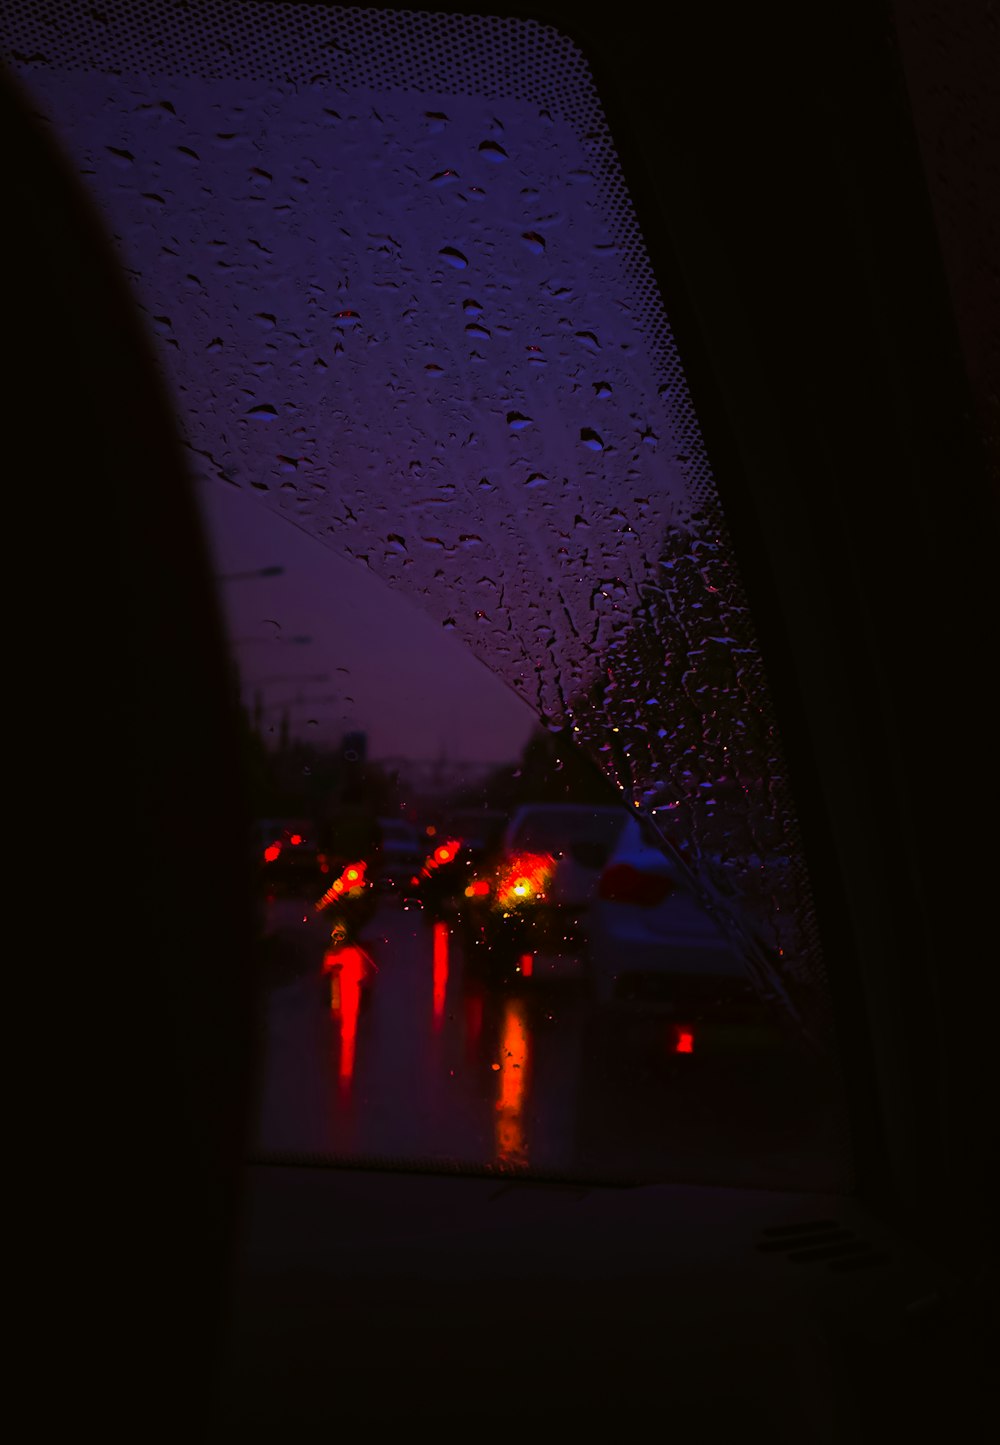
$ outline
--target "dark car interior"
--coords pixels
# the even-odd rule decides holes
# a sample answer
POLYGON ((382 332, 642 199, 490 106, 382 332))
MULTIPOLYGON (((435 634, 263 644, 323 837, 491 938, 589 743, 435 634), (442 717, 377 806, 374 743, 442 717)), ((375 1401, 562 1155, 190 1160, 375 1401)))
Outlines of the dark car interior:
POLYGON ((20 605, 31 607, 17 688, 32 698, 17 734, 27 775, 47 781, 59 817, 93 819, 85 862, 57 881, 75 977, 46 969, 43 1017, 57 989, 64 1028, 45 1126, 60 1265, 38 1294, 48 1315, 38 1360, 52 1391, 41 1407, 111 1439, 293 1440, 413 1427, 445 1437, 657 1432, 693 1441, 855 1442, 978 1437, 989 1396, 996 1288, 992 1021, 984 1004, 996 958, 994 788, 989 748, 997 627, 997 249, 998 149, 987 59, 999 37, 990 5, 847 3, 716 10, 569 7, 511 8, 574 36, 597 81, 686 367, 755 616, 790 765, 816 897, 848 1100, 854 1188, 840 1197, 690 1184, 623 1187, 414 1168, 406 1161, 253 1160, 248 1153, 260 1030, 254 966, 256 899, 243 845, 250 825, 233 684, 217 597, 177 429, 144 326, 96 209, 9 70, 0 95, 11 198, 3 239, 9 295, 5 347, 15 387, 7 424, 28 446, 7 475, 31 561, 20 605))

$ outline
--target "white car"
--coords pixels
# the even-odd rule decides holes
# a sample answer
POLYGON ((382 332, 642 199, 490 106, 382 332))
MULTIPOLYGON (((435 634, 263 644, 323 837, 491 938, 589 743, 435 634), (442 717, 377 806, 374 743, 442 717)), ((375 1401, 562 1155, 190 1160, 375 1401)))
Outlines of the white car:
POLYGON ((593 995, 598 1005, 669 1010, 753 997, 748 974, 731 943, 688 886, 684 869, 647 836, 638 818, 628 817, 599 880, 588 916, 587 951, 593 995))

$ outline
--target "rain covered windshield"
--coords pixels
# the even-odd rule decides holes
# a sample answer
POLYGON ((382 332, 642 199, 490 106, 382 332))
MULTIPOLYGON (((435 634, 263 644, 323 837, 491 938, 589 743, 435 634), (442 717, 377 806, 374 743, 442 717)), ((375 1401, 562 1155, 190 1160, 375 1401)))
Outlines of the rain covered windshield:
MULTIPOLYGON (((459 643, 530 714, 562 759, 575 751, 680 863, 690 892, 737 955, 752 987, 820 1057, 832 1038, 824 971, 793 804, 752 622, 677 349, 591 72, 573 40, 536 21, 290 4, 48 4, 9 0, 2 23, 5 58, 98 201, 158 350, 198 484, 308 538, 365 598, 375 584, 419 613, 419 626, 459 643)), ((349 638, 365 622, 317 612, 309 632, 349 638)), ((431 814, 416 819, 429 848, 440 842, 431 814)), ((490 885, 469 875, 461 883, 477 904, 490 885)), ((481 805, 492 814, 520 799, 489 795, 481 805)), ((263 735, 269 706, 257 699, 254 722, 263 735)), ((430 758, 419 786, 430 789, 437 763, 430 758)), ((429 897, 445 871, 419 879, 429 897)), ((390 781, 412 761, 383 763, 390 781)), ((518 1050, 524 1022, 506 1025, 518 1050)), ((530 847, 547 843, 533 823, 530 847)))

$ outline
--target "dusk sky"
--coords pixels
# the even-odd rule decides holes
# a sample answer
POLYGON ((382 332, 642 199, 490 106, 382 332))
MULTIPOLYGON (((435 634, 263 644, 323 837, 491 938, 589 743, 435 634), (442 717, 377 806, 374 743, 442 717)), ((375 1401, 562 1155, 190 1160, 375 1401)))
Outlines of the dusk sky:
MULTIPOLYGON (((333 684, 310 684, 306 696, 339 696, 315 707, 317 730, 364 726, 374 752, 508 759, 538 718, 565 723, 567 708, 601 676, 657 570, 665 529, 697 506, 698 450, 681 373, 623 191, 591 79, 567 40, 527 25, 522 35, 538 47, 545 79, 526 88, 508 66, 469 75, 463 46, 448 51, 444 69, 379 84, 377 45, 350 59, 319 32, 356 23, 307 9, 316 36, 286 58, 222 51, 209 62, 204 36, 179 65, 149 35, 104 30, 94 69, 26 63, 23 78, 93 194, 123 259, 174 399, 223 575, 282 564, 285 576, 224 585, 244 678, 329 673, 333 684)), ((160 19, 181 45, 192 16, 170 7, 160 19)), ((494 63, 479 39, 477 67, 494 63)), ((407 48, 407 65, 431 64, 407 48)))
MULTIPOLYGON (((248 701, 258 680, 289 678, 263 688, 265 705, 297 697, 325 700, 291 710, 293 732, 311 741, 337 740, 345 727, 366 729, 372 755, 433 758, 445 751, 450 759, 506 761, 516 756, 537 722, 529 706, 467 651, 466 645, 356 561, 346 561, 289 520, 267 509, 260 501, 221 482, 204 481, 198 489, 201 508, 220 578, 276 565, 286 569, 281 576, 218 583, 248 701), (315 674, 328 674, 329 681, 294 682, 315 674), (309 645, 290 642, 299 635, 313 638, 309 645)), ((265 718, 277 728, 281 709, 274 709, 265 718)))

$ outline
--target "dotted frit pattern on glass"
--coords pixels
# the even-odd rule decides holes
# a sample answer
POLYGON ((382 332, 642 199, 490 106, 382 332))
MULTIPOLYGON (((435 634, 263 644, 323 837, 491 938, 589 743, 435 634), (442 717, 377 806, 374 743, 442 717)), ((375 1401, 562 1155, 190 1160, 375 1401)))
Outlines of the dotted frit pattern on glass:
POLYGON ((829 1035, 823 962, 766 680, 686 381, 587 61, 569 38, 534 21, 308 5, 244 3, 11 3, 0 21, 3 53, 98 198, 159 348, 195 466, 248 494, 408 594, 531 703, 554 731, 569 728, 686 861, 693 884, 739 944, 758 987, 782 1001, 816 1039, 829 1035))

